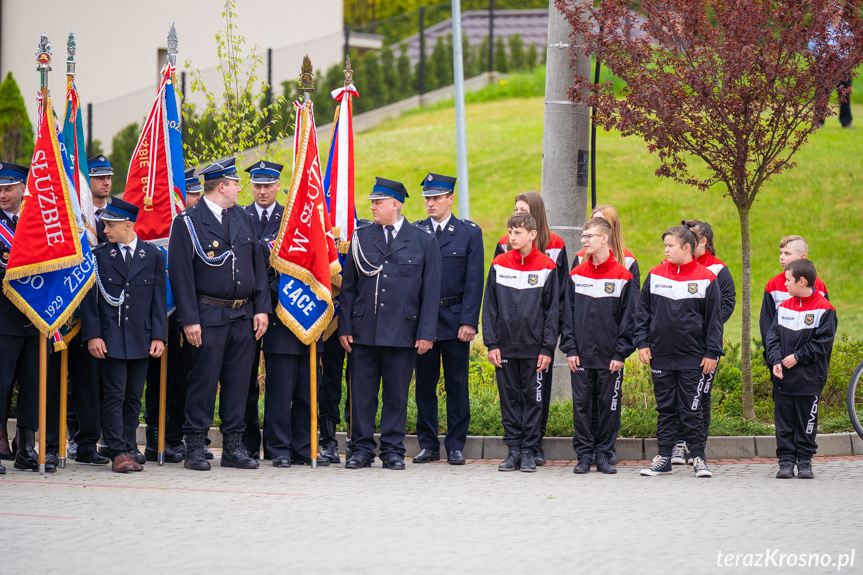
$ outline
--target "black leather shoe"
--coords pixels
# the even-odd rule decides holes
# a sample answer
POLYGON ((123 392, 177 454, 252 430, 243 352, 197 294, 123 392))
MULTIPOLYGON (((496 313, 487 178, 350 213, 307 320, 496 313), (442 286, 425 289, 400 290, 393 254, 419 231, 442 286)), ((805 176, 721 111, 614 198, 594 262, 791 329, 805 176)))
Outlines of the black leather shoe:
POLYGON ((184 466, 186 469, 202 471, 209 471, 212 467, 205 457, 203 452, 204 446, 204 434, 192 434, 185 436, 185 440, 186 450, 184 458, 184 466))
MULTIPOLYGON (((165 447, 164 459, 166 463, 178 463, 183 461, 183 456, 175 451, 167 445, 165 447)), ((154 462, 158 462, 158 453, 157 449, 151 449, 150 447, 146 447, 144 453, 146 461, 154 462)))
POLYGON ((606 457, 601 455, 597 457, 596 464, 597 470, 604 474, 616 474, 617 472, 616 468, 614 467, 606 457))
POLYGON ((465 465, 465 458, 460 450, 454 450, 448 453, 447 460, 450 465, 465 465))
POLYGON ((505 471, 505 472, 518 470, 520 468, 521 454, 519 451, 510 451, 507 457, 498 467, 498 471, 505 471))
POLYGON ((533 457, 536 466, 544 466, 547 462, 546 457, 543 450, 541 446, 535 450, 533 457))
POLYGON ((111 453, 109 449, 108 449, 106 445, 97 444, 97 453, 105 457, 111 457, 111 453))
POLYGON ((436 452, 426 449, 422 449, 419 454, 413 458, 412 462, 418 464, 432 462, 440 460, 440 451, 436 452))
POLYGON ((616 452, 616 447, 615 449, 613 446, 611 455, 608 459, 608 462, 613 466, 617 465, 618 463, 618 458, 616 452))
POLYGON ((202 450, 204 457, 208 460, 213 460, 214 458, 214 454, 208 449, 207 445, 204 445, 202 450))
POLYGON ((405 461, 397 456, 391 456, 386 459, 382 459, 382 469, 405 470, 405 461))
POLYGON ((136 448, 129 453, 137 464, 141 465, 145 465, 147 460, 143 453, 141 453, 139 449, 136 448))
POLYGON ((520 465, 520 471, 525 472, 536 472, 536 466, 533 451, 530 449, 524 449, 522 453, 520 465))
POLYGON ((260 466, 259 462, 249 457, 248 453, 245 449, 241 432, 236 432, 225 435, 224 440, 223 449, 220 464, 223 467, 228 467, 242 469, 256 469, 260 466))
POLYGON ((286 457, 277 457, 272 459, 272 463, 273 467, 282 468, 290 468, 292 464, 290 458, 286 457))
POLYGON ((348 458, 345 464, 345 469, 354 469, 367 468, 371 466, 371 460, 367 456, 360 452, 355 452, 348 458))
POLYGON ((340 456, 338 450, 338 442, 332 442, 331 443, 323 444, 320 449, 320 455, 331 463, 336 464, 341 462, 340 456))
MULTIPOLYGON (((35 430, 23 428, 18 428, 19 437, 19 441, 13 468, 20 470, 39 472, 38 455, 35 450, 35 430)), ((45 470, 46 473, 52 473, 56 472, 56 466, 48 462, 46 457, 45 470)))
POLYGON ((4 475, 6 473, 6 469, 1 463, 0 465, 0 475, 4 475))
MULTIPOLYGON (((69 459, 75 459, 77 455, 78 445, 74 439, 69 439, 66 452, 66 457, 69 459)), ((3 459, 2 454, 0 454, 0 459, 3 459)))
POLYGON ((52 452, 46 452, 45 463, 47 464, 54 465, 55 467, 59 467, 60 460, 58 452, 52 452))
POLYGON ((592 462, 590 459, 582 459, 578 461, 578 462, 573 471, 576 474, 585 474, 589 473, 592 462))
POLYGON ((78 463, 96 465, 106 465, 112 461, 109 458, 101 456, 95 450, 82 453, 78 453, 74 459, 78 463))

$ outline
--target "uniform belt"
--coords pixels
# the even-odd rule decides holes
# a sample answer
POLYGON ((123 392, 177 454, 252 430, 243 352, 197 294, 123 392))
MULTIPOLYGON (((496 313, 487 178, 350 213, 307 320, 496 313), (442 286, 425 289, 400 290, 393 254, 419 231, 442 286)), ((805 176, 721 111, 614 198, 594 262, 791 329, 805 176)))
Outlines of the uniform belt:
POLYGON ((247 298, 233 300, 217 298, 199 294, 197 296, 197 301, 208 305, 212 305, 224 307, 229 307, 235 310, 240 310, 249 300, 248 296, 247 298))
POLYGON ((442 298, 440 301, 439 306, 442 307, 450 306, 462 303, 463 299, 463 296, 455 296, 446 298, 442 298))

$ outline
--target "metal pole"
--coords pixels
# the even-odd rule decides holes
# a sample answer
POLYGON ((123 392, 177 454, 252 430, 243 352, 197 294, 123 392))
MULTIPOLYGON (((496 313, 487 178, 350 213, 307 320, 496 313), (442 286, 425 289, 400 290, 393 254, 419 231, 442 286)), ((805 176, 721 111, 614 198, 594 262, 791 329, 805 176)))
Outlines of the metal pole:
POLYGON ((458 196, 459 218, 470 219, 470 209, 467 154, 465 110, 465 100, 461 14, 460 0, 452 0, 453 60, 455 95, 457 147, 457 165, 459 197, 458 196))
POLYGON ((488 71, 490 74, 493 70, 494 40, 494 0, 489 0, 489 21, 488 44, 488 71))
POLYGON ((93 104, 88 102, 87 107, 87 156, 92 158, 93 152, 93 104))
MULTIPOLYGON (((186 95, 186 72, 182 71, 180 75, 181 83, 181 91, 182 97, 181 110, 182 112, 182 107, 185 103, 186 95)), ((181 127, 181 136, 184 141, 186 137, 185 126, 185 115, 181 113, 180 115, 181 127)))
MULTIPOLYGON (((571 28, 567 24, 563 15, 550 0, 549 11, 543 142, 543 155, 541 189, 551 230, 564 239, 569 254, 575 254, 580 248, 580 238, 587 211, 587 198, 590 124, 589 107, 572 104, 567 92, 574 82, 574 73, 588 78, 590 74, 590 57, 583 53, 583 47, 570 45, 571 28), (571 69, 571 57, 575 49, 580 50, 575 69, 571 69)), ((571 397, 570 386, 562 384, 570 378, 570 372, 564 356, 559 351, 555 358, 553 376, 560 384, 552 387, 554 399, 559 400, 571 397)), ((592 0, 579 0, 586 3, 592 0)))
MULTIPOLYGON (((45 471, 46 442, 47 430, 46 418, 47 398, 47 334, 40 334, 38 391, 39 395, 38 405, 39 409, 38 416, 38 432, 39 436, 38 447, 38 465, 39 473, 44 475, 45 471)), ((51 60, 52 52, 50 43, 47 36, 43 34, 40 39, 36 55, 38 65, 37 69, 40 73, 40 84, 42 99, 43 112, 46 118, 50 118, 50 107, 48 87, 48 74, 51 70, 51 60)))
POLYGON ((272 103, 272 52, 273 54, 272 48, 268 48, 267 53, 267 82, 268 88, 266 94, 266 98, 267 106, 270 106, 272 103))
POLYGON ((59 465, 62 469, 66 467, 66 450, 67 430, 68 396, 68 349, 61 350, 60 385, 60 401, 59 424, 59 465))
MULTIPOLYGON (((597 205, 596 167, 596 124, 594 116, 597 108, 593 107, 591 111, 590 144, 590 161, 591 205, 591 210, 595 209, 597 205)), ((601 62, 597 56, 595 66, 594 85, 598 85, 600 78, 601 62)))
POLYGON ((347 58, 349 54, 350 40, 350 27, 346 25, 344 29, 344 56, 347 58))
POLYGON ((424 77, 425 59, 425 47, 424 24, 424 17, 425 7, 420 5, 419 12, 419 48, 420 50, 417 77, 418 81, 418 92, 421 96, 425 91, 424 77))

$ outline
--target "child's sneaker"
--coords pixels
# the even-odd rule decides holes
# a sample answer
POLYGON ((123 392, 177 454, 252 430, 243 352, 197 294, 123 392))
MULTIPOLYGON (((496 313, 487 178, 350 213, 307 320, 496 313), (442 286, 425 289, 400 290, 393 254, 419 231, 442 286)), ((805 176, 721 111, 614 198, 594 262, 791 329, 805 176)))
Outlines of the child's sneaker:
POLYGON ((543 450, 541 446, 536 448, 534 455, 534 461, 536 466, 544 466, 547 462, 546 457, 543 450))
POLYGON ((526 449, 521 452, 520 471, 525 472, 536 472, 536 465, 534 457, 533 451, 529 449, 526 449))
POLYGON ((789 479, 794 477, 794 464, 789 462, 783 462, 779 464, 779 470, 775 477, 778 479, 789 479))
POLYGON ((797 477, 801 479, 814 479, 814 474, 812 468, 811 461, 797 461, 797 471, 798 469, 797 477))
POLYGON ((521 453, 518 451, 510 451, 507 457, 498 467, 498 471, 505 471, 505 472, 518 470, 520 467, 521 457, 521 453))
POLYGON ((713 476, 704 459, 700 457, 696 456, 694 459, 693 468, 694 466, 695 476, 699 478, 704 477, 708 478, 713 476))
POLYGON ((671 458, 658 455, 653 458, 651 466, 649 468, 643 469, 639 472, 643 476, 654 476, 666 474, 670 474, 672 471, 671 458))
POLYGON ((687 448, 685 442, 680 442, 675 444, 672 451, 671 460, 671 465, 683 465, 692 461, 687 456, 687 448))

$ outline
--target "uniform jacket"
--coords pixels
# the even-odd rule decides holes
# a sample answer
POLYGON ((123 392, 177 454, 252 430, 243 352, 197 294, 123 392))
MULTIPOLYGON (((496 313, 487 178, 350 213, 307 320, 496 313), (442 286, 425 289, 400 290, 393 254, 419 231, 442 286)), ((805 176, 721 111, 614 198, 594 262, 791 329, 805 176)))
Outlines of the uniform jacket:
POLYGON ((700 264, 708 269, 715 275, 721 298, 720 309, 721 321, 723 325, 728 321, 733 313, 736 303, 736 290, 733 278, 727 266, 719 259, 715 256, 707 252, 695 260, 700 264))
POLYGON ((559 313, 559 297, 555 263, 548 257, 542 254, 534 247, 530 254, 524 258, 518 251, 509 251, 494 258, 489 273, 484 296, 482 327, 483 341, 489 350, 499 349, 503 358, 533 358, 543 355, 551 356, 557 344, 559 313))
MULTIPOLYGON (((633 277, 635 287, 636 286, 641 286, 639 265, 635 256, 628 249, 624 249, 624 254, 625 262, 620 262, 633 277)), ((577 265, 581 264, 586 253, 584 249, 581 249, 576 255, 572 266, 573 270, 577 265)), ((635 297, 637 303, 638 295, 638 289, 636 289, 635 297)))
POLYGON ((128 271, 120 247, 116 243, 106 242, 92 248, 102 286, 107 294, 116 298, 125 292, 125 300, 120 308, 111 306, 103 296, 98 286, 92 288, 82 304, 82 341, 98 338, 104 339, 107 350, 106 356, 117 359, 142 359, 148 357, 151 341, 155 339, 167 342, 167 302, 165 260, 163 251, 139 239, 128 271))
POLYGON ((573 269, 566 287, 563 329, 560 348, 567 356, 578 356, 582 367, 594 369, 608 369, 611 360, 624 361, 634 350, 632 343, 635 307, 633 294, 638 288, 631 273, 611 255, 606 261, 597 265, 589 258, 573 269))
POLYGON ((272 311, 265 259, 257 237, 252 229, 253 223, 247 211, 237 205, 227 210, 230 221, 230 239, 225 229, 203 200, 180 214, 173 221, 169 246, 169 262, 171 285, 180 322, 183 326, 199 324, 206 326, 224 325, 240 319, 251 318, 258 313, 268 313, 272 311), (208 265, 196 252, 183 215, 190 217, 202 249, 207 257, 216 257, 229 250, 233 250, 234 258, 229 257, 219 266, 208 265), (250 299, 238 309, 206 304, 196 300, 199 294, 226 300, 250 299))
POLYGON ((252 217, 252 228, 258 238, 277 235, 281 225, 281 220, 284 214, 284 206, 276 202, 273 207, 272 215, 268 220, 266 228, 262 233, 260 229, 260 220, 254 203, 243 207, 252 217))
POLYGON ((771 375, 774 390, 789 395, 820 395, 826 382, 830 357, 837 326, 837 318, 835 310, 826 298, 816 289, 811 296, 803 298, 792 297, 786 300, 780 305, 767 336, 765 343, 768 363, 770 367, 781 363, 784 358, 793 353, 798 363, 790 369, 783 367, 783 380, 771 375))
MULTIPOLYGON (((781 304, 790 298, 785 283, 785 273, 783 271, 768 282, 764 291, 761 311, 759 321, 759 327, 762 339, 765 344, 765 358, 766 356, 766 343, 767 335, 772 325, 776 315, 776 312, 781 304)), ((816 278, 815 287, 823 296, 829 300, 828 291, 825 284, 820 278, 816 278)))
POLYGON ((100 244, 108 241, 107 235, 105 233, 105 222, 100 218, 95 220, 95 229, 97 241, 100 244))
POLYGON ((390 247, 387 248, 383 226, 373 223, 360 223, 355 230, 345 263, 339 300, 339 335, 352 335, 356 344, 401 347, 413 347, 418 339, 434 341, 437 329, 440 294, 441 257, 438 243, 433 235, 423 227, 411 224, 405 220, 390 247), (368 277, 358 269, 352 253, 355 245, 361 248, 360 264, 368 271, 377 266, 382 266, 379 276, 368 277))
MULTIPOLYGON (((476 224, 467 220, 461 220, 451 216, 438 241, 441 257, 441 284, 440 295, 442 304, 438 311, 437 340, 457 339, 460 325, 478 326, 485 270, 482 231, 476 224), (461 297, 461 303, 447 303, 448 299, 461 297)), ((430 217, 416 223, 434 234, 434 227, 430 217)))
POLYGON ((699 368, 703 358, 718 359, 722 352, 722 328, 719 290, 714 274, 694 260, 680 267, 665 261, 652 269, 645 280, 640 297, 634 336, 634 343, 638 349, 650 348, 652 357, 651 368, 675 370, 699 368))
MULTIPOLYGON (((0 289, 0 335, 19 336, 38 335, 39 332, 29 319, 12 303, 0 289)), ((6 267, 9 260, 10 250, 0 241, 0 284, 5 277, 6 267)), ((12 222, 1 209, 0 211, 0 220, 4 223, 15 232, 15 227, 12 222)))

